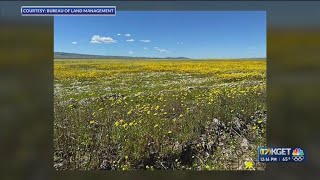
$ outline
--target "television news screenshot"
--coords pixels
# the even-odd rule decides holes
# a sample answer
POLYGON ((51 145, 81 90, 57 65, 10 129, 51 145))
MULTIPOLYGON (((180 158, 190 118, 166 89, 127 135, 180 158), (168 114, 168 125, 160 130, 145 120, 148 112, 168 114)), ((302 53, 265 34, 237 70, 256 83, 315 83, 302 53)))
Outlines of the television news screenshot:
POLYGON ((320 96, 320 2, 315 1, 122 1, 0 1, 0 135, 1 179, 151 179, 245 179, 267 179, 271 178, 294 179, 318 179, 320 174, 319 108, 320 96))

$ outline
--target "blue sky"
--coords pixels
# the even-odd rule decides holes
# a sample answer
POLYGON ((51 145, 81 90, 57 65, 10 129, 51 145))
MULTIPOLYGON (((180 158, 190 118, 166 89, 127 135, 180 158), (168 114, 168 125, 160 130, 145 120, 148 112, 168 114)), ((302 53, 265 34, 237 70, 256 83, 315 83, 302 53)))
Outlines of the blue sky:
POLYGON ((54 17, 54 52, 66 52, 88 54, 120 56, 165 57, 213 58, 241 58, 266 57, 266 11, 162 11, 118 11, 116 16, 73 16, 69 17, 65 16, 58 16, 54 17))

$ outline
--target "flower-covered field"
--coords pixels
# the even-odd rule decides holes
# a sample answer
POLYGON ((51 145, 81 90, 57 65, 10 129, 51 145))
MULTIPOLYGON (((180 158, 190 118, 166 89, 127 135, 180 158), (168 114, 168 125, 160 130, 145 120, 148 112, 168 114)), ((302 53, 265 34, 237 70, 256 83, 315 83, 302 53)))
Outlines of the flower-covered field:
POLYGON ((264 169, 264 165, 256 162, 257 156, 257 146, 266 145, 266 60, 234 60, 230 61, 198 60, 54 60, 54 167, 60 170, 64 169, 91 170, 95 169, 116 170, 158 170, 174 170, 178 169, 193 170, 221 170, 264 169))

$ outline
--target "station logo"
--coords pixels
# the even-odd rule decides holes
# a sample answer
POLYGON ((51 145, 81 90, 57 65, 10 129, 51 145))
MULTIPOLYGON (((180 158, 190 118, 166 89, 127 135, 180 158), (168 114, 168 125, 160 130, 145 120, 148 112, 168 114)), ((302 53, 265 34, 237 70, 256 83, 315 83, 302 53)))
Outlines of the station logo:
POLYGON ((292 158, 294 161, 298 161, 299 162, 304 160, 304 154, 303 150, 299 148, 295 148, 292 153, 292 158))
POLYGON ((305 160, 305 156, 304 152, 301 148, 273 147, 258 147, 258 161, 261 162, 302 162, 305 160))

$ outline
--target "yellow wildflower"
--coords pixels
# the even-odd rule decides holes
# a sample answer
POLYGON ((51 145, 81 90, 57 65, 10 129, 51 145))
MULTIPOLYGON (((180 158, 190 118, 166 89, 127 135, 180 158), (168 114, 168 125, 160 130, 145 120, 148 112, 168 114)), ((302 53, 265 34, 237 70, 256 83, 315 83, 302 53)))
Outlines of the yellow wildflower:
POLYGON ((246 161, 245 164, 245 168, 248 169, 252 169, 253 167, 253 162, 251 161, 246 161))

